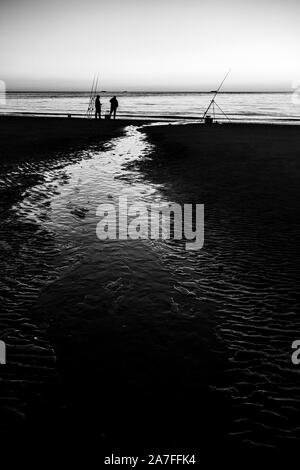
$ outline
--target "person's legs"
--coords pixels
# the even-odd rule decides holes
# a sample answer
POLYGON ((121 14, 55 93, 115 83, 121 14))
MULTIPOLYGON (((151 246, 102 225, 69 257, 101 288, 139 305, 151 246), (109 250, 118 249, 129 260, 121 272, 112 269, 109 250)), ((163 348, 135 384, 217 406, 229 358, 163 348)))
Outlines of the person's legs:
POLYGON ((114 120, 116 117, 116 107, 114 110, 114 120))

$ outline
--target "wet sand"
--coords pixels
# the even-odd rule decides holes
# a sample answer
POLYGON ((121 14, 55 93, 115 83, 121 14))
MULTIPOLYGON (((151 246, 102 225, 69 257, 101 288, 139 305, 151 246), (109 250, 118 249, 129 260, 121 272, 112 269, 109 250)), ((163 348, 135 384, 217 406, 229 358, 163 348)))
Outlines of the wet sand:
POLYGON ((192 193, 187 198, 193 196, 195 187, 197 197, 201 196, 202 200, 207 203, 211 200, 223 199, 235 195, 251 193, 255 188, 261 189, 266 185, 264 192, 278 194, 295 191, 297 187, 299 174, 300 132, 298 126, 251 124, 227 124, 208 126, 195 124, 191 125, 174 125, 147 127, 146 133, 157 148, 157 153, 155 157, 149 160, 149 170, 152 174, 157 173, 157 178, 167 182, 176 170, 176 180, 170 189, 187 181, 192 193), (209 201, 199 190, 199 178, 206 181, 205 187, 209 194, 209 201))
POLYGON ((214 310, 207 302, 201 302, 173 277, 172 269, 165 268, 160 244, 147 241, 100 243, 95 234, 97 205, 101 202, 113 201, 121 194, 127 194, 131 200, 161 200, 160 188, 142 182, 142 174, 124 167, 152 151, 140 132, 133 126, 126 135, 114 138, 102 146, 92 145, 84 151, 60 153, 59 166, 45 161, 17 166, 7 177, 7 188, 14 187, 17 180, 28 173, 37 177, 18 195, 1 228, 5 245, 1 247, 5 255, 6 313, 2 324, 9 337, 8 355, 14 363, 15 351, 19 350, 18 363, 9 365, 5 383, 16 406, 10 406, 7 394, 3 399, 4 411, 3 428, 15 433, 18 428, 23 439, 50 441, 54 449, 62 443, 79 441, 82 445, 98 449, 102 457, 104 451, 120 449, 134 451, 196 447, 200 436, 190 424, 191 418, 197 421, 203 449, 207 442, 214 442, 223 436, 229 419, 217 423, 212 416, 216 411, 228 416, 227 399, 209 390, 209 383, 218 382, 226 357, 213 332, 214 310), (12 314, 19 328, 10 335, 10 318, 12 314), (14 383, 15 374, 21 378, 19 387, 14 383), (40 388, 35 385, 36 376, 40 377, 40 388), (40 358, 39 346, 43 346, 44 356, 40 358), (35 366, 38 360, 40 367, 39 375, 35 366))
POLYGON ((156 149, 150 157, 136 163, 148 181, 163 184, 169 199, 180 202, 205 203, 205 242, 199 262, 195 262, 192 278, 198 282, 197 294, 200 300, 209 299, 215 302, 218 321, 218 338, 226 348, 230 366, 228 370, 228 387, 234 406, 231 412, 233 425, 229 435, 234 449, 240 449, 242 445, 253 447, 253 451, 263 448, 271 450, 273 457, 278 451, 294 451, 299 444, 300 402, 299 370, 291 363, 291 343, 299 337, 299 288, 300 194, 300 129, 291 126, 226 124, 209 127, 196 125, 149 127, 145 132, 156 149))
MULTIPOLYGON (((43 345, 47 362, 40 369, 50 374, 53 361, 57 360, 49 386, 30 405, 34 437, 39 433, 44 441, 50 438, 52 448, 69 440, 88 445, 102 456, 103 450, 132 449, 133 454, 145 449, 166 452, 187 449, 198 453, 200 458, 217 450, 223 458, 225 450, 290 449, 297 446, 299 377, 290 360, 290 346, 300 328, 296 310, 297 279, 299 275, 297 242, 299 238, 299 132, 297 128, 283 126, 229 125, 208 127, 196 125, 176 125, 145 128, 144 141, 139 130, 111 140, 106 147, 93 146, 85 153, 61 153, 61 168, 38 167, 39 185, 28 183, 28 190, 17 197, 17 207, 2 230, 3 238, 19 250, 6 250, 11 287, 13 274, 21 305, 16 304, 17 298, 8 299, 8 316, 20 312, 21 352, 25 340, 22 328, 27 314, 34 326, 28 340, 35 347, 34 364, 39 354, 37 346, 43 345), (187 253, 181 244, 144 241, 100 243, 95 236, 95 210, 99 202, 114 200, 122 192, 135 200, 158 200, 205 203, 205 246, 199 253, 187 253), (24 312, 24 298, 32 301, 24 312), (36 291, 30 298, 29 288, 36 291)), ((24 389, 20 393, 24 402, 24 389)))

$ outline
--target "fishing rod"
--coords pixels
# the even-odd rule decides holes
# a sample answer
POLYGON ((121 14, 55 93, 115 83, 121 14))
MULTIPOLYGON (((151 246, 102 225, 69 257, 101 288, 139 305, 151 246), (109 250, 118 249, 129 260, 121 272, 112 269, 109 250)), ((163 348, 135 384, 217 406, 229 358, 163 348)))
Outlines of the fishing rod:
POLYGON ((86 113, 87 117, 90 117, 91 108, 92 100, 93 91, 94 87, 95 80, 95 76, 94 74, 92 85, 90 92, 89 99, 88 107, 86 113))
POLYGON ((213 108, 213 113, 215 118, 215 106, 224 114, 226 118, 230 121, 229 117, 228 117, 216 102, 215 99, 220 90, 228 76, 231 71, 231 69, 230 68, 221 82, 218 88, 214 93, 214 95, 210 102, 210 103, 203 115, 202 118, 204 120, 208 112, 211 107, 213 108))
POLYGON ((90 95, 88 108, 86 113, 87 115, 87 117, 91 117, 94 110, 94 101, 97 90, 98 84, 99 74, 96 75, 98 76, 94 75, 90 95))
POLYGON ((97 93, 98 83, 99 74, 97 74, 97 78, 94 92, 94 97, 97 93))

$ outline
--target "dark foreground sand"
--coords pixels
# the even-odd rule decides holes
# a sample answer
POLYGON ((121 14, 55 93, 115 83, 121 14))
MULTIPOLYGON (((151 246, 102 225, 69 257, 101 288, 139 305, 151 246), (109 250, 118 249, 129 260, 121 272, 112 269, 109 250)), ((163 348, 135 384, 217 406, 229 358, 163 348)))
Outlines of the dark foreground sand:
POLYGON ((89 144, 96 143, 117 135, 121 133, 126 125, 130 124, 134 125, 139 123, 138 121, 118 120, 101 120, 78 118, 33 117, 0 116, 0 164, 32 158, 44 158, 46 153, 68 147, 72 148, 89 144))
MULTIPOLYGON (((180 126, 147 127, 146 132, 156 147, 150 156, 137 161, 137 166, 147 178, 162 185, 169 200, 204 203, 206 216, 204 261, 195 259, 191 278, 200 286, 195 291, 196 299, 187 301, 186 309, 194 303, 199 313, 192 322, 186 321, 171 312, 167 302, 155 294, 162 289, 166 298, 176 295, 172 284, 167 288, 154 282, 164 270, 163 263, 160 267, 149 261, 148 271, 150 278, 140 277, 135 289, 136 296, 115 315, 110 314, 111 306, 101 294, 105 275, 96 268, 103 263, 110 266, 109 272, 114 273, 114 259, 101 252, 98 262, 94 253, 95 272, 91 275, 92 260, 42 294, 37 310, 46 322, 52 319, 48 332, 57 352, 64 384, 72 402, 70 413, 92 437, 98 424, 107 429, 99 447, 109 444, 110 448, 171 448, 199 448, 200 455, 213 450, 240 449, 252 442, 268 442, 278 448, 293 445, 293 441, 280 441, 280 421, 275 421, 273 413, 283 415, 295 428, 299 414, 295 408, 289 415, 280 405, 263 406, 265 396, 276 396, 280 404, 295 397, 295 375, 290 369, 289 351, 291 343, 297 333, 297 318, 291 315, 287 325, 285 314, 295 307, 293 299, 296 287, 297 268, 295 243, 299 234, 299 129, 295 127, 254 125, 180 126), (88 310, 81 304, 80 325, 72 303, 65 303, 71 285, 79 298, 99 296, 102 300, 88 310), (214 395, 208 387, 215 379, 235 389, 237 397, 234 402, 214 395), (213 329, 202 332, 208 316, 225 329, 219 345, 213 335, 213 329), (200 300, 202 294, 212 301, 217 300, 214 317, 207 313, 200 300), (228 432, 239 430, 240 421, 247 423, 235 443, 227 441, 228 432), (152 297, 146 301, 142 296, 148 281, 153 287, 152 297), (270 413, 271 418, 249 410, 263 407, 270 413), (235 361, 224 378, 224 368, 228 358, 235 361), (93 280, 88 288, 82 286, 85 274, 93 280), (122 322, 126 318, 126 333, 122 332, 122 322), (228 309, 225 314, 218 311, 224 306, 228 309), (283 364, 280 359, 284 350, 285 355, 283 364), (261 396, 256 390, 260 382, 261 396), (95 314, 95 321, 86 321, 95 314), (260 428, 261 421, 269 426, 260 428), (82 332, 88 342, 82 342, 82 332), (101 319, 97 314, 100 305, 101 319), (53 314, 53 310, 64 314, 53 314)), ((124 261, 130 272, 129 279, 133 280, 138 273, 138 251, 135 247, 131 256, 124 261)), ((118 264, 124 254, 115 253, 118 264)), ((177 265, 174 260, 171 265, 174 271, 177 265)), ((123 272, 119 266, 115 272, 123 272)))
MULTIPOLYGON (((286 324, 285 313, 294 311, 294 284, 297 274, 297 242, 299 238, 299 166, 300 128, 291 126, 243 125, 197 125, 148 127, 145 131, 155 147, 151 155, 138 161, 136 166, 146 178, 162 185, 169 200, 205 203, 205 249, 208 256, 202 261, 195 260, 193 275, 200 288, 195 297, 187 298, 187 308, 203 294, 213 301, 215 296, 208 291, 212 287, 218 295, 213 323, 224 323, 224 333, 220 337, 221 345, 216 342, 211 325, 205 323, 204 316, 212 316, 199 304, 204 317, 185 318, 170 310, 168 300, 171 296, 177 299, 169 273, 160 259, 153 260, 150 248, 145 262, 150 278, 135 277, 144 247, 133 247, 129 257, 117 251, 113 254, 95 253, 41 293, 35 309, 34 321, 50 339, 56 354, 60 388, 53 387, 59 402, 63 396, 61 409, 53 410, 54 430, 51 418, 40 414, 39 430, 49 425, 52 445, 66 434, 79 443, 90 440, 93 449, 125 450, 135 452, 145 449, 177 454, 189 448, 203 456, 206 450, 210 456, 223 455, 224 449, 248 448, 249 440, 239 437, 236 445, 227 442, 228 431, 234 418, 246 421, 246 438, 252 435, 251 420, 258 436, 260 407, 270 410, 272 420, 278 411, 293 430, 297 427, 298 413, 292 406, 286 407, 287 400, 297 400, 298 384, 289 360, 290 345, 299 332, 297 318, 290 313, 286 324), (133 283, 134 300, 127 303, 125 298, 114 312, 106 289, 101 264, 108 267, 106 276, 129 270, 124 278, 133 283), (223 382, 240 397, 233 403, 226 397, 217 399, 208 388, 212 380, 219 379, 222 385, 228 358, 235 357, 231 371, 223 382), (274 394, 278 404, 271 411, 263 399, 274 394), (165 290, 157 283, 158 275, 151 280, 151 273, 158 273, 165 281, 165 290), (218 313, 228 300, 231 304, 226 315, 218 313), (147 283, 154 289, 150 299, 145 298, 147 283), (245 410, 241 404, 249 401, 251 406, 245 410)), ((259 440, 263 442, 271 438, 280 449, 277 421, 269 422, 267 414, 262 419, 266 424, 259 440)))
MULTIPOLYGON (((300 127, 296 126, 253 124, 224 124, 209 126, 195 124, 193 125, 172 125, 147 127, 146 131, 151 140, 156 146, 158 151, 156 157, 148 161, 151 174, 157 173, 157 177, 166 180, 173 175, 176 167, 176 176, 182 181, 188 181, 189 193, 193 193, 193 188, 197 188, 197 196, 202 195, 199 191, 199 177, 206 182, 206 190, 211 189, 210 198, 226 198, 225 188, 236 194, 247 192, 255 181, 266 184, 265 191, 272 186, 283 193, 290 190, 290 184, 294 187, 298 182, 300 163, 300 127)), ((209 202, 205 196, 201 202, 209 202)), ((174 185, 180 182, 173 181, 174 185)))
POLYGON ((232 365, 229 375, 235 404, 230 413, 234 422, 231 429, 237 436, 233 449, 239 449, 242 442, 270 446, 273 457, 281 450, 292 451, 299 443, 296 430, 300 421, 299 396, 300 390, 299 369, 291 364, 291 344, 300 334, 297 293, 299 289, 300 195, 300 128, 291 126, 234 124, 208 127, 199 125, 148 127, 147 132, 156 149, 151 158, 141 161, 139 166, 149 180, 163 185, 169 199, 181 203, 186 202, 203 203, 205 207, 205 243, 202 251, 203 261, 195 262, 193 279, 199 282, 199 297, 217 301, 216 306, 220 330, 220 340, 227 348, 227 353, 232 365), (217 275, 215 267, 219 265, 221 269, 217 275), (287 403, 295 403, 289 410, 287 403))

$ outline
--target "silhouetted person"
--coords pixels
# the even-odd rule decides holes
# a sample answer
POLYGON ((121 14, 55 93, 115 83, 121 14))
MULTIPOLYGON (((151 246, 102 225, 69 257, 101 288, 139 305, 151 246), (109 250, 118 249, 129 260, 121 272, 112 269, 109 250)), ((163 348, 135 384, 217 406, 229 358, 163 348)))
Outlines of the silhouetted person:
POLYGON ((115 95, 112 99, 110 99, 111 106, 110 111, 110 118, 113 113, 113 115, 115 120, 116 116, 116 112, 118 107, 118 101, 115 95))
POLYGON ((95 101, 95 116, 96 120, 98 115, 100 120, 101 118, 101 106, 100 97, 98 94, 95 101))

